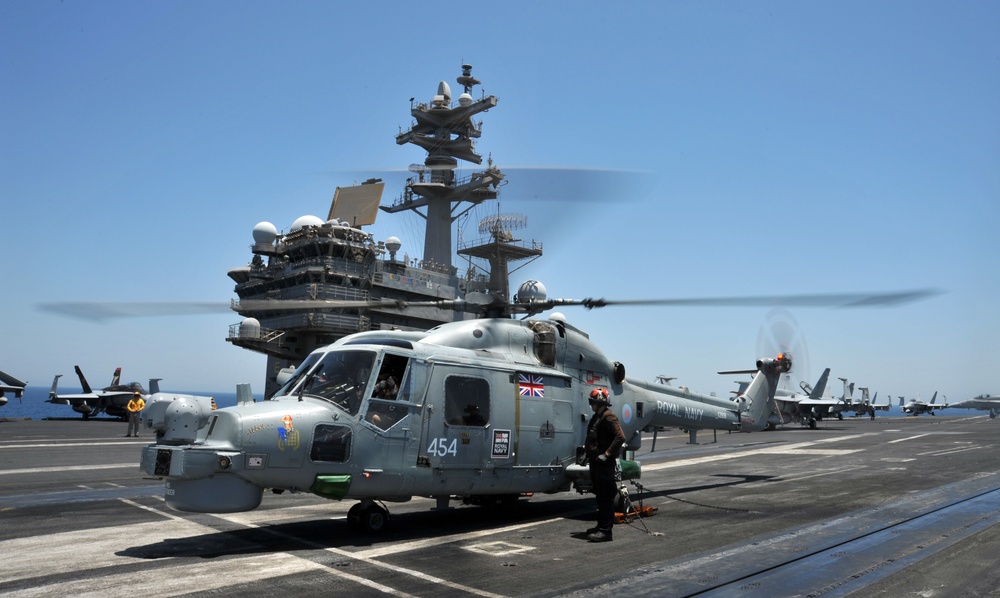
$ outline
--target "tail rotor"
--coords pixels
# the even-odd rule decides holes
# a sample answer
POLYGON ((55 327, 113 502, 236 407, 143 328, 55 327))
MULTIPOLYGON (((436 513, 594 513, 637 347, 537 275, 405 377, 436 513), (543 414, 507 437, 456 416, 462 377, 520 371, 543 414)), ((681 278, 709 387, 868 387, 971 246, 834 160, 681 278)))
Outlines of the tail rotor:
POLYGON ((792 369, 787 373, 782 374, 779 384, 781 388, 797 390, 798 381, 804 381, 810 384, 809 371, 809 360, 808 351, 805 339, 796 320, 788 310, 783 308, 774 308, 768 312, 758 331, 757 342, 757 357, 774 357, 780 354, 789 354, 793 357, 792 362, 792 369))

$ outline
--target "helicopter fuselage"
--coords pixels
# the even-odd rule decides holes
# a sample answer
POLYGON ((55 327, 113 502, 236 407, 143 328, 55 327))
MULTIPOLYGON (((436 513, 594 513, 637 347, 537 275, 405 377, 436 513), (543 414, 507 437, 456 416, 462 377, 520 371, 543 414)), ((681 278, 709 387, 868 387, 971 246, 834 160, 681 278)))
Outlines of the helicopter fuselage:
POLYGON ((587 489, 589 481, 579 456, 592 412, 587 399, 592 388, 606 387, 631 449, 639 448, 640 431, 650 425, 708 429, 758 429, 766 423, 767 402, 775 384, 764 380, 733 401, 692 393, 685 389, 626 379, 623 366, 606 358, 584 333, 560 320, 481 319, 445 324, 425 332, 375 331, 351 335, 310 355, 272 399, 211 411, 195 399, 154 401, 147 406, 147 425, 157 431, 157 443, 144 448, 141 467, 148 474, 166 478, 166 503, 179 510, 213 512, 243 511, 258 507, 264 489, 311 492, 332 499, 404 501, 414 496, 438 497, 513 496, 528 493, 587 489))

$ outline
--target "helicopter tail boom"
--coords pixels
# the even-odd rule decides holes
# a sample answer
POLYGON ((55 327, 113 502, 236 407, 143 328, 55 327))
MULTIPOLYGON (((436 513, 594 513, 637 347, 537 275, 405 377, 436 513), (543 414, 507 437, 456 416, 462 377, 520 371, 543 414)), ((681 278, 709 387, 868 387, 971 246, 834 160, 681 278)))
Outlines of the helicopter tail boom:
POLYGON ((757 370, 751 382, 743 392, 734 399, 737 404, 740 414, 741 430, 746 431, 759 431, 766 427, 771 406, 779 380, 780 374, 790 371, 792 363, 790 355, 781 354, 774 358, 765 358, 757 361, 757 370))

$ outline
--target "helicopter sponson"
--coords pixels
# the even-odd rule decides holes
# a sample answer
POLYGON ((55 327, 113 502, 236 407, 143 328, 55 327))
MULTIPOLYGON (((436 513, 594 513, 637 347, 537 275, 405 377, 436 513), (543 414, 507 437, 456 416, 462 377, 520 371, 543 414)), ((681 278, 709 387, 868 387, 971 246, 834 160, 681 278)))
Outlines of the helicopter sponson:
MULTIPOLYGON (((624 366, 607 358, 584 333, 561 319, 516 319, 494 318, 447 323, 425 332, 375 331, 353 334, 310 354, 271 399, 215 410, 198 397, 174 397, 151 401, 145 409, 146 425, 157 433, 156 443, 143 448, 141 467, 146 474, 166 479, 166 504, 181 511, 232 512, 254 509, 261 503, 263 490, 309 492, 331 499, 358 499, 347 520, 366 529, 378 529, 388 514, 376 501, 404 501, 416 496, 436 498, 441 508, 454 498, 475 502, 516 499, 530 493, 588 489, 578 458, 592 411, 587 400, 592 389, 606 387, 631 449, 638 449, 642 430, 650 426, 669 426, 687 429, 763 430, 779 375, 790 367, 790 356, 759 360, 755 376, 744 392, 732 400, 694 393, 687 389, 626 378, 624 366)), ((638 463, 629 463, 624 469, 638 477, 638 463)))

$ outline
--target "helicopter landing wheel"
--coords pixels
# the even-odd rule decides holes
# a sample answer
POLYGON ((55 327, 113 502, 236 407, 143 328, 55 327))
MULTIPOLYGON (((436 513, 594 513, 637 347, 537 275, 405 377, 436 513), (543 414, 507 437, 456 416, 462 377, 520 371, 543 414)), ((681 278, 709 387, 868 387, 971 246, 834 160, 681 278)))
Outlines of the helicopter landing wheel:
POLYGON ((389 513, 385 508, 377 504, 364 505, 363 503, 358 503, 350 508, 347 515, 347 521, 350 528, 369 533, 378 533, 383 531, 389 519, 389 513))

